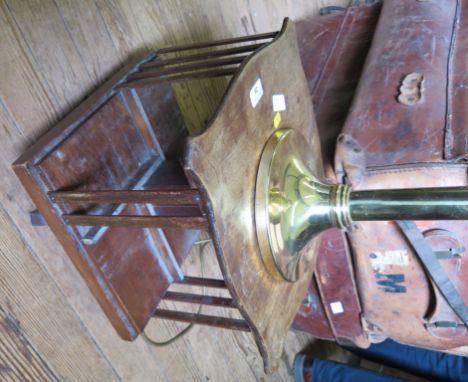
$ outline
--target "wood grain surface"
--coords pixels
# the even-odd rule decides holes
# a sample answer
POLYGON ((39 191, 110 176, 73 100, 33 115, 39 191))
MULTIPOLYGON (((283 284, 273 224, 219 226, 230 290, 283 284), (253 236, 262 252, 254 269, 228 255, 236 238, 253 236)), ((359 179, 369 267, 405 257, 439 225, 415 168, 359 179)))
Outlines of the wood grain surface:
MULTIPOLYGON (((250 323, 258 345, 264 357, 266 370, 274 371, 282 354, 284 338, 304 297, 313 272, 313 265, 294 284, 283 280, 278 281, 269 274, 262 260, 256 234, 254 214, 256 181, 259 161, 266 142, 277 128, 290 128, 299 132, 317 155, 306 159, 310 168, 318 176, 322 175, 320 143, 307 82, 302 68, 297 45, 294 24, 288 20, 279 34, 272 43, 259 51, 244 64, 238 76, 234 78, 221 106, 204 134, 188 139, 185 168, 192 177, 201 193, 205 193, 209 199, 215 223, 212 228, 214 241, 225 275, 225 280, 245 317, 250 323), (281 112, 275 112, 271 97, 282 94, 286 101, 286 109, 281 112), (252 101, 252 91, 260 82, 262 89, 257 102, 252 101), (274 123, 279 114, 281 119, 280 125, 274 123)), ((308 248, 309 252, 317 250, 318 241, 314 240, 308 248)))
MULTIPOLYGON (((346 5, 348 0, 296 1, 213 1, 158 1, 94 0, 79 1, 63 0, 1 0, 0 5, 0 168, 1 189, 0 198, 0 293, 1 319, 14 320, 16 333, 2 326, 0 336, 3 346, 0 352, 0 363, 12 368, 0 368, 0 380, 78 380, 97 381, 126 380, 139 381, 220 380, 224 381, 291 380, 290 367, 295 353, 307 344, 307 336, 291 332, 287 337, 286 348, 279 370, 270 376, 264 375, 262 361, 251 334, 197 327, 179 341, 165 348, 153 348, 140 339, 132 343, 121 341, 48 227, 31 227, 28 217, 34 206, 11 170, 11 163, 29 146, 107 77, 131 58, 142 52, 153 48, 279 30, 284 17, 299 18, 317 13, 320 6, 341 4, 346 5)), ((194 132, 211 116, 221 96, 225 83, 217 80, 206 80, 192 86, 178 84, 176 91, 186 119, 194 132)), ((155 320, 148 329, 149 334, 160 339, 169 337, 185 325, 155 320)), ((196 249, 186 263, 187 271, 194 275, 199 268, 196 249)))

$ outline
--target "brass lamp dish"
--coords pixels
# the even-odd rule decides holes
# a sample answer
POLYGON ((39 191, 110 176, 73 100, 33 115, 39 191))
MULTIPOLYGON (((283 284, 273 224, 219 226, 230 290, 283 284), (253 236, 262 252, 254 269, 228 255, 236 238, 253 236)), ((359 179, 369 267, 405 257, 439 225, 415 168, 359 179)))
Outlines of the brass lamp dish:
POLYGON ((329 228, 336 227, 343 229, 350 228, 355 221, 402 220, 408 219, 427 220, 437 219, 464 220, 468 214, 468 189, 463 187, 354 191, 347 185, 330 185, 311 172, 312 164, 307 162, 316 154, 308 145, 306 139, 295 129, 282 129, 274 132, 265 145, 258 167, 255 197, 255 219, 258 242, 263 261, 271 276, 278 280, 294 282, 314 263, 315 252, 308 250, 308 243, 320 233, 329 228))
POLYGON ((270 274, 279 280, 296 281, 313 261, 314 251, 310 251, 307 245, 314 236, 328 228, 335 226, 346 229, 352 222, 349 213, 348 203, 350 188, 345 185, 330 186, 310 172, 313 163, 308 163, 314 154, 300 133, 292 129, 282 129, 275 132, 265 145, 259 165, 256 188, 256 203, 255 214, 257 234, 263 260, 270 274))

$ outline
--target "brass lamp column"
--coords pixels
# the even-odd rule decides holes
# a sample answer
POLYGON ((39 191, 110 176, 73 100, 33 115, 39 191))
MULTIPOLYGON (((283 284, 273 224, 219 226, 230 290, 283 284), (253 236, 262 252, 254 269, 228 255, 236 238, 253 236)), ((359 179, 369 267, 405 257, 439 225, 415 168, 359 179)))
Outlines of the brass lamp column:
POLYGON ((314 154, 306 143, 306 139, 293 129, 283 129, 275 132, 266 143, 260 160, 257 177, 255 201, 255 215, 257 236, 263 261, 270 274, 277 279, 293 282, 299 279, 303 271, 313 263, 313 251, 308 250, 309 241, 328 228, 337 227, 343 229, 349 228, 356 221, 413 220, 461 220, 468 219, 468 187, 353 191, 346 185, 331 185, 326 183, 311 172, 305 162, 308 157, 314 154))

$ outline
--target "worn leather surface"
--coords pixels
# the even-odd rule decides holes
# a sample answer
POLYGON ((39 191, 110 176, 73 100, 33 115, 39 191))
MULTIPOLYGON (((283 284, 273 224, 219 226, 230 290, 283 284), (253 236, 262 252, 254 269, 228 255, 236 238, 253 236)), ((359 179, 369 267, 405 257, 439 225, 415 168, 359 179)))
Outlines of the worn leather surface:
MULTIPOLYGON (((358 224, 358 229, 348 234, 356 267, 356 277, 365 319, 368 324, 371 337, 375 335, 376 341, 386 336, 408 344, 439 349, 448 349, 468 344, 468 334, 461 321, 445 301, 426 274, 417 256, 410 247, 394 222, 363 222, 358 224), (457 328, 438 327, 441 322, 451 322, 457 324, 457 328)), ((467 166, 458 164, 396 166, 391 168, 368 170, 357 189, 396 188, 420 187, 423 185, 437 187, 467 185, 467 166)), ((465 301, 468 301, 468 289, 462 280, 468 280, 468 257, 463 253, 460 258, 440 260, 441 265, 465 301)), ((416 223, 425 234, 437 228, 452 232, 466 249, 468 245, 468 222, 433 221, 416 223)), ((444 236, 430 238, 430 245, 436 250, 461 247, 456 241, 444 236)))
MULTIPOLYGON (((338 180, 352 185, 354 189, 365 189, 457 186, 468 185, 467 168, 464 159, 467 143, 466 119, 468 115, 465 85, 468 68, 466 49, 467 21, 460 18, 467 12, 468 1, 419 1, 385 0, 378 24, 353 101, 352 106, 336 148, 335 169, 338 180), (404 77, 411 73, 420 73, 423 77, 420 99, 411 106, 397 101, 404 77), (465 49, 460 48, 465 41, 465 49)), ((409 246, 394 222, 364 222, 358 224, 358 229, 348 233, 355 264, 356 279, 363 310, 365 327, 372 341, 377 342, 386 337, 417 346, 452 351, 468 344, 467 330, 425 273, 418 258, 409 246)), ((468 222, 464 221, 416 222, 436 251, 468 247, 468 222)), ((456 257, 440 260, 442 266, 467 304, 468 300, 468 275, 466 250, 456 257)))
POLYGON ((453 24, 453 32, 451 38, 451 53, 449 57, 449 64, 448 69, 449 79, 447 93, 448 91, 448 100, 446 120, 445 139, 445 149, 444 153, 446 159, 466 160, 468 153, 468 113, 459 111, 466 109, 468 104, 468 72, 467 68, 468 54, 467 48, 468 44, 468 5, 467 1, 458 1, 456 11, 457 15, 453 24))
POLYGON ((447 69, 454 21, 458 1, 450 0, 441 1, 391 0, 384 2, 381 14, 358 86, 343 131, 353 137, 365 151, 368 166, 380 166, 419 162, 439 161, 443 159, 447 97, 447 69), (420 101, 413 106, 403 105, 397 101, 398 91, 402 81, 410 73, 419 73, 423 75, 420 101))
MULTIPOLYGON (((380 11, 371 12, 368 7, 352 7, 345 13, 325 16, 299 22, 297 30, 301 54, 314 104, 320 133, 326 174, 329 179, 351 184, 356 189, 451 186, 468 185, 466 158, 468 143, 467 55, 468 1, 423 1, 385 0, 375 33, 373 29, 380 11), (416 86, 419 93, 413 102, 401 102, 400 96, 408 76, 423 78, 416 86)), ((327 305, 330 301, 321 292, 327 284, 343 282, 343 270, 354 262, 354 274, 361 306, 349 318, 354 329, 359 325, 356 317, 362 314, 363 332, 371 342, 378 342, 387 337, 409 344, 463 354, 468 341, 467 330, 423 270, 420 262, 394 222, 362 222, 348 235, 353 261, 348 260, 345 249, 338 252, 342 266, 340 270, 327 261, 326 240, 332 240, 336 249, 340 247, 338 233, 329 231, 322 240, 315 278, 316 288, 309 288, 308 302, 315 301, 318 292, 321 304, 316 303, 315 317, 327 315, 329 325, 303 324, 302 328, 321 338, 329 337, 331 332, 336 340, 338 323, 327 305)), ((468 299, 467 275, 468 222, 438 221, 416 222, 435 252, 446 253, 451 247, 457 255, 439 260, 466 303, 468 299)), ((301 321, 307 313, 307 306, 303 304, 301 321)), ((353 329, 342 327, 351 339, 353 329)))
POLYGON ((297 22, 296 27, 301 58, 312 98, 321 140, 323 161, 326 176, 334 182, 335 177, 333 166, 336 140, 344 125, 361 73, 377 22, 381 7, 379 3, 371 6, 351 6, 345 12, 328 15, 311 17, 297 22))
MULTIPOLYGON (((342 128, 365 61, 380 10, 380 3, 372 6, 352 6, 344 12, 323 16, 316 16, 296 22, 296 30, 302 62, 305 71, 317 118, 322 148, 322 156, 326 175, 332 183, 335 179, 333 167, 335 141, 342 128)), ((314 276, 307 294, 295 319, 293 328, 306 331, 318 338, 335 340, 344 344, 352 344, 362 347, 368 346, 369 342, 361 323, 361 308, 354 278, 352 261, 348 245, 342 232, 338 230, 330 230, 322 235, 314 276)))

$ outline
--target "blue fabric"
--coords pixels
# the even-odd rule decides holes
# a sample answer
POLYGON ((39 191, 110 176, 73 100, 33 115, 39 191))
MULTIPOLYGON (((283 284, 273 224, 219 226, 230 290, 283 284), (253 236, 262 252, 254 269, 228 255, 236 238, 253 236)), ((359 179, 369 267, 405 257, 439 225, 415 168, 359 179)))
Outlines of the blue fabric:
MULTIPOLYGON (((360 357, 423 377, 433 381, 460 382, 468 382, 468 358, 433 351, 400 344, 391 340, 387 340, 379 344, 374 344, 367 349, 347 348, 360 357)), ((378 373, 362 368, 358 368, 347 365, 315 358, 311 366, 304 365, 311 373, 313 382, 365 382, 369 381, 382 382, 400 382, 405 380, 378 373)))
POLYGON ((312 366, 312 381, 315 382, 407 382, 407 381, 397 378, 374 372, 373 371, 361 368, 357 368, 347 365, 319 359, 314 359, 312 366))
POLYGON ((392 340, 388 339, 380 344, 371 345, 368 349, 349 348, 349 350, 361 357, 383 364, 418 375, 427 379, 441 381, 468 382, 468 358, 414 347, 400 344, 392 340))

